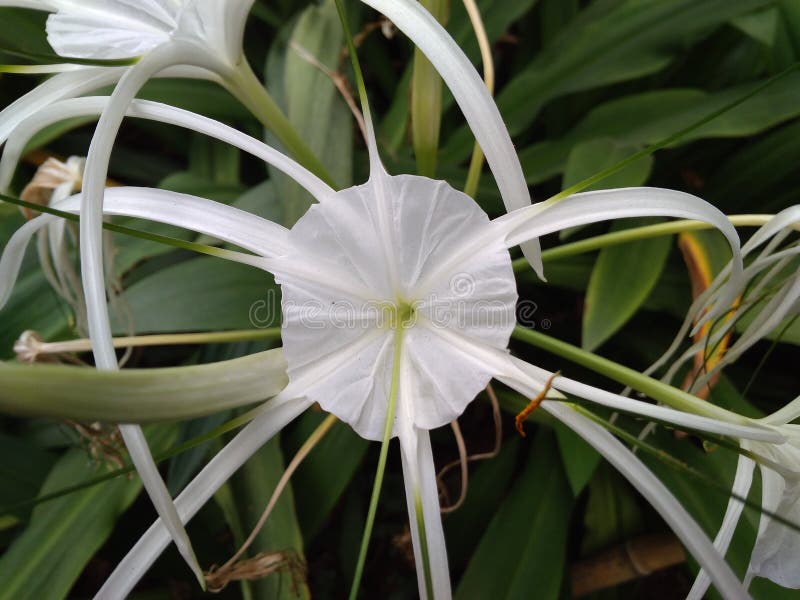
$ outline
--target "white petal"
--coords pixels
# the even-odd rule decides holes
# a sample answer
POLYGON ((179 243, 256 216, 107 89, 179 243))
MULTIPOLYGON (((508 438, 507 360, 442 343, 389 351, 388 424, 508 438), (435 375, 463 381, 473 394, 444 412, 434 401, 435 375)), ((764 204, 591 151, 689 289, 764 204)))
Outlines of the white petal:
MULTIPOLYGON (((762 513, 757 537, 748 571, 748 581, 754 576, 765 577, 782 586, 796 589, 800 587, 800 571, 797 567, 800 556, 800 533, 773 519, 766 512, 762 513)), ((793 476, 788 478, 765 466, 761 466, 762 492, 762 509, 777 514, 798 526, 800 521, 800 448, 790 442, 780 446, 747 442, 743 442, 742 446, 766 457, 793 472, 793 476)))
POLYGON ((121 123, 134 96, 151 77, 171 65, 193 63, 188 48, 174 44, 161 46, 151 51, 138 63, 125 71, 98 123, 89 149, 84 172, 80 228, 80 254, 82 279, 87 310, 89 335, 97 368, 105 370, 117 369, 116 355, 113 348, 105 285, 102 237, 102 215, 103 197, 111 151, 121 123))
POLYGON ((555 402, 544 402, 542 407, 574 431, 607 459, 645 498, 658 512, 710 576, 720 594, 728 600, 748 599, 749 596, 723 558, 714 548, 712 544, 695 521, 661 481, 627 448, 603 428, 587 419, 568 407, 555 402))
POLYGON ((120 424, 119 430, 127 448, 132 462, 136 469, 148 494, 177 547, 180 554, 191 568, 200 583, 204 582, 203 572, 197 561, 188 536, 184 528, 171 497, 153 459, 141 427, 137 425, 126 425, 120 424))
POLYGON ((757 231, 743 246, 742 250, 745 255, 752 251, 782 230, 795 224, 800 223, 800 205, 794 205, 778 213, 757 231))
POLYGON ((762 419, 763 422, 773 424, 782 424, 789 423, 800 417, 800 395, 779 410, 762 419))
POLYGON ((62 73, 55 75, 6 107, 0 114, 0 143, 4 142, 10 133, 20 121, 34 114, 39 110, 58 100, 84 94, 113 83, 119 79, 126 70, 122 67, 86 67, 80 69, 62 73))
MULTIPOLYGON (((735 496, 746 498, 751 487, 755 462, 740 454, 728 505, 719 531, 714 541, 714 546, 721 555, 725 556, 727 552, 745 504, 739 500, 735 496)), ((711 581, 707 573, 702 568, 685 600, 702 600, 711 581)))
MULTIPOLYGON (((176 499, 175 504, 182 522, 188 522, 230 477, 265 443, 310 405, 309 401, 285 398, 280 396, 266 404, 264 411, 221 450, 186 487, 176 499)), ((161 520, 157 520, 138 541, 113 572, 95 597, 99 600, 110 600, 126 597, 170 542, 170 536, 161 520)))
MULTIPOLYGON (((141 118, 184 127, 226 142, 260 159, 284 172, 320 201, 325 201, 333 195, 333 190, 318 178, 293 160, 264 143, 229 126, 209 118, 181 109, 152 101, 134 100, 126 113, 129 117, 141 118)), ((87 97, 64 100, 43 108, 19 123, 11 133, 0 161, 0 190, 7 190, 17 164, 28 142, 37 132, 54 123, 71 118, 100 115, 108 105, 110 97, 87 97)))
POLYGON ((127 58, 139 56, 170 40, 172 32, 177 28, 179 4, 170 0, 82 0, 74 3, 63 2, 57 13, 50 15, 47 21, 48 42, 60 56, 99 59, 110 59, 127 58))
MULTIPOLYGON (((407 505, 418 581, 419 595, 422 600, 448 600, 452 597, 445 541, 442 524, 436 475, 428 431, 418 429, 414 427, 401 427, 399 435, 407 505), (424 524, 424 529, 428 561, 427 566, 423 559, 421 539, 418 520, 424 524), (425 572, 425 566, 429 567, 433 594, 431 599, 427 594, 425 572)), ((401 392, 401 402, 410 400, 401 392)), ((400 385, 401 391, 403 386, 402 381, 400 385)))
MULTIPOLYGON (((104 214, 134 217, 174 225, 226 241, 263 256, 281 256, 287 252, 289 231, 280 225, 240 209, 200 197, 153 188, 125 187, 108 188, 105 193, 104 214)), ((54 204, 53 208, 75 213, 80 213, 82 194, 77 194, 64 201, 54 204)))
POLYGON ((678 427, 683 427, 699 431, 729 436, 736 438, 782 442, 785 438, 774 428, 759 426, 755 420, 752 426, 738 424, 707 417, 699 416, 646 402, 632 399, 587 385, 564 377, 557 377, 553 382, 554 387, 562 391, 604 406, 672 424, 678 427))
MULTIPOLYGON (((530 205, 530 197, 522 169, 513 144, 501 116, 482 79, 464 53, 441 25, 416 0, 362 0, 384 14, 419 47, 444 80, 458 103, 483 151, 497 183, 507 211, 515 210, 530 205)), ((531 240, 523 245, 523 252, 541 278, 543 272, 538 241, 531 240)))
MULTIPOLYGON (((576 194, 545 208, 539 205, 519 210, 494 220, 493 226, 498 228, 498 235, 506 235, 505 242, 510 247, 526 240, 574 226, 612 219, 649 216, 663 216, 693 219, 711 224, 726 237, 731 247, 733 255, 731 280, 720 302, 727 307, 718 309, 723 312, 733 301, 736 296, 736 289, 742 280, 742 265, 738 233, 725 215, 712 205, 692 195, 677 191, 658 188, 623 188, 576 194)), ((720 313, 709 313, 703 320, 715 318, 720 313)))
MULTIPOLYGON (((177 226, 216 237, 261 255, 270 256, 286 253, 288 231, 281 226, 252 214, 217 202, 189 195, 151 188, 119 187, 107 189, 103 214, 141 218, 177 226)), ((40 215, 22 226, 14 233, 4 249, 0 263, 0 308, 7 302, 19 272, 25 250, 33 235, 43 227, 63 221, 58 217, 50 215, 40 215)), ((80 215, 81 198, 79 194, 52 205, 56 209, 80 215)))

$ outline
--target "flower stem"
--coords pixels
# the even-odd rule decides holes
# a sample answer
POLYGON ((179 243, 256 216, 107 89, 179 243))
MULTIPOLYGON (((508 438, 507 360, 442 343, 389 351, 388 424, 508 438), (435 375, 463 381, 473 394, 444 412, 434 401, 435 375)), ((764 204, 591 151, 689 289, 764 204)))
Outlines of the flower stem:
MULTIPOLYGON (((402 346, 405 329, 403 325, 399 324, 395 331, 394 351, 392 373, 388 405, 384 431, 374 483, 360 549, 355 572, 349 597, 350 600, 356 600, 360 583, 363 573, 368 547, 375 518, 387 460, 389 444, 393 429, 398 397, 402 346)), ((422 512, 418 509, 418 515, 422 512)))
MULTIPOLYGON (((156 346, 204 344, 275 339, 280 337, 280 327, 253 330, 237 330, 201 333, 175 334, 165 334, 119 337, 113 339, 114 348, 145 347, 156 346)), ((87 352, 92 350, 91 341, 87 339, 78 339, 58 342, 29 342, 30 350, 37 354, 54 354, 87 352)))
POLYGON ((701 400, 693 395, 620 364, 539 332, 517 326, 513 334, 514 338, 537 347, 594 371, 636 390, 675 409, 735 424, 752 424, 751 420, 738 414, 701 400))
POLYGON ((420 542, 420 549, 423 566, 422 565, 426 590, 426 598, 430 599, 434 599, 433 585, 427 538, 422 500, 418 490, 415 495, 415 513, 420 542))
POLYGON ((238 100, 244 104, 261 123, 274 134, 287 150, 295 159, 330 186, 336 189, 336 184, 324 165, 303 140, 289 120, 252 70, 249 64, 243 60, 238 66, 224 81, 224 85, 238 100))
MULTIPOLYGON (((542 252, 543 261, 553 261, 615 245, 656 237, 697 230, 710 229, 714 226, 704 222, 693 220, 679 220, 628 229, 597 236, 547 249, 542 252)), ((742 215, 732 215, 728 217, 731 223, 736 227, 761 226, 768 222, 775 215, 763 214, 744 214, 742 215)), ((514 272, 518 273, 531 267, 528 261, 524 258, 520 258, 513 261, 514 272)))

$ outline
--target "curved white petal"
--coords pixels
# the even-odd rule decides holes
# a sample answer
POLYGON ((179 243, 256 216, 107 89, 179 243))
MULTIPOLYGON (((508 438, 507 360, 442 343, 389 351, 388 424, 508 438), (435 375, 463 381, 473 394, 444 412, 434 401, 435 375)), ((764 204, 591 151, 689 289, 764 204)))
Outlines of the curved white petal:
POLYGON ((800 395, 777 411, 761 419, 763 422, 773 424, 782 424, 789 423, 800 417, 800 395))
POLYGON ((178 514, 175 506, 163 480, 160 475, 142 430, 140 426, 120 424, 119 430, 134 466, 142 481, 143 485, 155 507, 157 512, 166 525, 179 552, 190 567, 201 586, 204 582, 204 575, 192 548, 191 543, 178 514))
MULTIPOLYGON (((762 512, 758 533, 748 570, 747 583, 755 576, 764 577, 784 587, 800 589, 800 571, 797 567, 800 556, 800 532, 796 529, 792 529, 762 512)), ((767 458, 790 470, 792 475, 780 474, 766 466, 761 465, 762 495, 762 510, 777 514, 800 527, 800 448, 794 440, 789 443, 778 446, 771 444, 763 444, 746 441, 742 443, 743 447, 767 458)))
POLYGON ((108 307, 106 302, 102 236, 103 197, 110 156, 115 139, 124 116, 136 93, 155 74, 174 64, 193 64, 188 48, 179 45, 171 44, 160 46, 150 52, 136 65, 126 70, 112 94, 109 104, 100 117, 89 149, 84 172, 80 227, 80 254, 82 279, 87 310, 89 335, 97 368, 107 370, 117 369, 116 355, 113 348, 108 307))
MULTIPOLYGON (((119 187, 107 189, 103 210, 105 215, 111 215, 141 218, 177 226, 218 238, 264 256, 280 255, 286 252, 288 231, 281 226, 252 214, 214 201, 189 195, 151 188, 119 187)), ((0 308, 7 302, 16 279, 28 244, 35 233, 43 227, 63 221, 58 217, 50 215, 40 215, 22 226, 14 233, 4 249, 0 262, 0 308)), ((81 198, 79 194, 54 204, 52 208, 80 215, 81 198)))
MULTIPOLYGON (((386 16, 416 44, 443 78, 461 109, 485 155, 501 193, 506 209, 510 211, 530 205, 530 197, 520 163, 513 144, 501 116, 482 79, 464 53, 441 25, 416 0, 361 0, 386 16)), ((540 248, 537 240, 530 239, 521 248, 539 276, 543 276, 540 248)))
MULTIPOLYGON (((429 432, 410 426, 401 427, 399 436, 404 480, 409 520, 418 582, 419 596, 422 600, 449 600, 452 596, 446 547, 440 510, 439 495, 429 432), (430 578, 432 595, 428 594, 426 577, 430 578), (424 542, 428 562, 424 560, 422 548, 424 542), (420 524, 424 526, 424 538, 421 534, 420 524)), ((401 378, 400 391, 400 403, 404 402, 403 396, 403 382, 401 378)), ((410 402, 411 398, 406 397, 405 402, 410 402)))
MULTIPOLYGON (((330 198, 334 192, 328 185, 295 161, 266 144, 231 127, 210 118, 165 104, 142 100, 134 100, 127 111, 126 116, 151 120, 187 128, 225 142, 261 159, 285 173, 321 202, 330 198)), ((69 99, 57 102, 38 111, 18 124, 10 134, 0 162, 0 191, 7 190, 17 164, 28 142, 37 132, 50 125, 66 119, 99 115, 105 110, 111 100, 108 96, 69 99)))
POLYGON ((55 101, 84 94, 113 83, 119 79, 125 71, 125 67, 86 67, 58 74, 50 78, 11 104, 0 112, 0 144, 4 142, 10 133, 20 121, 30 116, 55 101))
MULTIPOLYGON (((570 227, 606 220, 631 217, 660 216, 694 219, 713 225, 725 236, 731 247, 733 255, 731 277, 720 305, 730 306, 736 295, 736 291, 742 280, 743 270, 738 233, 722 212, 704 200, 683 192, 658 188, 623 188, 575 194, 552 205, 537 205, 516 211, 492 221, 498 236, 504 236, 505 244, 511 247, 525 240, 561 230, 570 227)), ((702 321, 715 318, 720 313, 709 313, 702 321)))
POLYGON ((742 247, 743 254, 746 255, 784 229, 797 225, 800 221, 800 205, 794 205, 779 212, 773 218, 760 228, 753 235, 742 247))
POLYGON ((170 0, 82 0, 78 2, 61 2, 58 11, 48 17, 46 28, 49 43, 60 56, 96 59, 119 59, 139 56, 169 41, 173 31, 177 28, 180 4, 170 0))
POLYGON ((627 448, 603 428, 587 419, 568 407, 555 402, 548 401, 542 404, 542 408, 566 425, 591 445, 625 477, 659 513, 710 576, 720 594, 727 600, 749 599, 749 596, 723 558, 715 549, 710 541, 692 517, 658 478, 627 448))
MULTIPOLYGON (((725 556, 728 550, 734 533, 739 521, 744 505, 737 497, 746 498, 751 487, 755 462, 740 454, 738 462, 730 497, 720 529, 714 541, 714 546, 721 556, 725 556)), ((702 600, 711 582, 707 573, 702 568, 685 600, 702 600)))
MULTIPOLYGON (((291 399, 282 394, 265 405, 263 412, 249 424, 215 456, 176 498, 175 505, 181 520, 185 523, 189 521, 226 481, 267 441, 312 404, 309 400, 291 399)), ((160 518, 144 534, 111 574, 95 597, 98 600, 114 600, 126 597, 170 542, 170 535, 160 518)))
POLYGON ((409 318, 403 342, 418 385, 412 421, 417 428, 432 429, 453 421, 492 377, 493 370, 462 358, 437 332, 451 329, 500 351, 505 348, 515 323, 516 287, 507 250, 496 244, 482 248, 453 271, 445 269, 444 276, 428 282, 430 272, 439 272, 452 253, 488 226, 488 218, 472 199, 441 182, 414 176, 391 177, 383 173, 362 185, 339 192, 328 202, 311 207, 291 231, 289 257, 264 261, 264 268, 276 274, 276 280, 281 284, 284 325, 282 336, 292 385, 333 357, 350 355, 347 369, 320 372, 311 387, 297 386, 297 392, 312 398, 368 439, 382 439, 394 351, 392 342, 399 318, 409 318))
POLYGON ((670 408, 632 399, 609 392, 563 377, 557 377, 553 382, 554 387, 562 391, 610 408, 673 424, 677 426, 705 432, 729 436, 740 439, 762 440, 782 443, 785 439, 776 429, 768 427, 760 427, 755 420, 753 426, 737 424, 687 413, 670 408))

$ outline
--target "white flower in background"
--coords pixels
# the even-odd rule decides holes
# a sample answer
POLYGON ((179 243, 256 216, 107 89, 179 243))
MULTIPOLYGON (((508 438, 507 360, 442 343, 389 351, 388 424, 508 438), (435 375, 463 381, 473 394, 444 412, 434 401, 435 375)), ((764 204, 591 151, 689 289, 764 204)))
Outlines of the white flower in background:
MULTIPOLYGON (((749 314, 753 317, 736 340, 709 369, 700 372, 693 382, 690 391, 701 389, 755 344, 800 315, 800 272, 797 268, 800 246, 798 241, 784 243, 800 225, 800 206, 792 206, 780 212, 759 228, 742 248, 743 259, 753 256, 735 287, 737 300, 732 306, 728 298, 721 299, 721 289, 730 283, 731 264, 725 267, 705 292, 696 299, 671 347, 646 373, 652 373, 666 364, 671 365, 662 379, 669 384, 693 356, 715 348, 731 332, 742 317, 749 314), (711 327, 677 358, 673 358, 691 326, 711 310, 726 316, 722 322, 711 327)), ((745 505, 738 499, 747 497, 751 487, 756 463, 760 466, 762 489, 762 516, 747 575, 747 584, 755 577, 765 577, 784 587, 800 588, 800 573, 797 568, 800 557, 800 533, 785 522, 800 526, 800 427, 789 424, 800 416, 800 396, 779 411, 760 421, 776 427, 789 441, 780 445, 743 440, 740 447, 750 455, 740 455, 732 488, 732 496, 714 545, 723 555, 727 551, 745 505)), ((706 573, 700 572, 688 599, 698 600, 704 596, 710 581, 706 573)))

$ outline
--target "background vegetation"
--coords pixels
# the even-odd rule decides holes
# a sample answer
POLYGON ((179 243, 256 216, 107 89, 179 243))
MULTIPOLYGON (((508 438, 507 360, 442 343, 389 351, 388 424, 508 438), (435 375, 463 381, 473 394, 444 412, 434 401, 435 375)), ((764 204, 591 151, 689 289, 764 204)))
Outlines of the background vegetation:
MULTIPOLYGON (((497 68, 497 102, 515 140, 534 199, 542 199, 695 122, 800 60, 800 2, 789 0, 479 0, 497 68)), ((465 504, 444 519, 456 598, 569 598, 575 569, 629 541, 656 540, 642 556, 655 557, 676 550, 668 529, 621 477, 580 440, 536 412, 523 440, 513 429, 513 415, 526 401, 497 385, 504 412, 501 450, 495 458, 472 464, 465 504)), ((31 500, 111 471, 121 457, 71 423, 1 417, 0 426, 0 570, 0 598, 88 598, 155 516, 135 476, 122 476, 36 505, 31 500)), ((675 238, 668 236, 546 261, 547 285, 523 269, 519 274, 520 296, 536 303, 529 322, 535 329, 641 371, 666 349, 692 299, 690 275, 675 238)), ((773 213, 800 201, 800 72, 795 72, 667 148, 600 183, 597 187, 652 185, 684 190, 705 198, 727 213, 773 213)), ((338 424, 300 468, 255 546, 256 550, 305 552, 308 589, 284 571, 252 584, 228 586, 223 596, 252 598, 341 597, 351 579, 378 450, 338 424)), ((245 49, 252 64, 262 66, 267 87, 341 187, 365 179, 366 153, 350 112, 331 79, 314 61, 348 78, 341 29, 331 2, 258 0, 248 24, 245 49)), ((251 329, 250 306, 278 292, 265 273, 138 239, 115 236, 115 265, 137 334, 251 329)), ((147 122, 127 120, 112 157, 110 177, 125 184, 155 186, 214 198, 291 225, 311 202, 298 187, 240 152, 191 132, 147 122)), ((310 411, 259 452, 188 527, 203 566, 226 561, 257 519, 285 465, 324 415, 310 411)), ((410 115, 414 51, 406 38, 379 24, 379 15, 353 1, 347 3, 354 31, 361 31, 360 54, 379 127, 381 150, 391 172, 417 172, 410 115)), ((794 326, 774 345, 766 340, 725 373, 709 400, 754 415, 774 409, 797 395, 800 327, 794 326)), ((707 474, 700 482, 650 456, 644 457, 713 536, 723 513, 737 454, 661 428, 648 441, 707 474)), ((416 595, 398 456, 393 452, 363 585, 363 598, 410 598, 416 595)), ((10 304, 0 313, 0 358, 12 360, 14 340, 31 328, 48 340, 80 337, 72 311, 50 289, 32 251, 10 304)), ((208 82, 159 80, 150 82, 141 96, 189 108, 261 136, 260 125, 231 97, 208 82)), ((679 559, 672 568, 616 586, 606 567, 592 572, 598 598, 682 598, 688 590, 696 567, 679 559)), ((461 188, 473 143, 462 116, 445 90, 435 174, 461 188)), ((134 352, 128 366, 150 367, 204 363, 242 355, 268 347, 266 342, 151 348, 134 352)), ((17 193, 31 177, 41 155, 85 155, 95 123, 70 121, 37 137, 14 185, 17 193)), ((202 595, 175 551, 170 548, 142 582, 134 598, 197 597, 202 595)), ((47 53, 42 14, 4 8, 0 20, 0 45, 47 53)), ((495 442, 491 406, 483 396, 464 414, 461 425, 470 454, 491 450, 495 442)), ((176 493, 223 442, 218 436, 162 463, 170 489, 176 493)), ((232 413, 148 428, 156 454, 218 426, 232 413)), ((620 387, 560 357, 515 341, 513 350, 540 365, 612 390, 620 387)), ((478 47, 462 4, 452 0, 446 27, 479 67, 478 47)), ((746 566, 759 514, 748 508, 729 559, 740 573, 746 566)), ((0 103, 7 104, 35 84, 29 76, 5 75, 0 80, 0 103)), ((17 207, 0 204, 0 247, 24 220, 17 207)), ((450 429, 434 432, 435 455, 445 463, 459 456, 450 429)), ((488 171, 476 200, 493 216, 503 209, 488 171)), ((693 238, 716 269, 727 259, 713 234, 693 238)), ((543 243, 548 248, 605 232, 608 226, 592 226, 543 243)), ((770 600, 800 596, 758 580, 753 595, 770 600)), ((460 477, 456 468, 445 479, 449 503, 459 496, 460 477)), ((186 232, 137 222, 131 226, 185 238, 186 232)), ((280 324, 278 303, 259 314, 263 323, 280 324)), ((620 418, 617 424, 637 434, 645 423, 620 418)))

